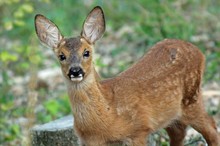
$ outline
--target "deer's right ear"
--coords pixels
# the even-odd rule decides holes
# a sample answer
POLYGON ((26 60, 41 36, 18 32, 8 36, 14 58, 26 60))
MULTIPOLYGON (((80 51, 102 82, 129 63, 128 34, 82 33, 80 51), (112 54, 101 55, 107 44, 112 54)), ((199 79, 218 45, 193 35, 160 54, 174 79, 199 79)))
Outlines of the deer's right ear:
POLYGON ((59 42, 63 39, 63 37, 60 32, 57 26, 52 22, 44 16, 40 14, 37 14, 35 17, 35 27, 36 33, 41 42, 49 47, 54 49, 58 47, 59 42))

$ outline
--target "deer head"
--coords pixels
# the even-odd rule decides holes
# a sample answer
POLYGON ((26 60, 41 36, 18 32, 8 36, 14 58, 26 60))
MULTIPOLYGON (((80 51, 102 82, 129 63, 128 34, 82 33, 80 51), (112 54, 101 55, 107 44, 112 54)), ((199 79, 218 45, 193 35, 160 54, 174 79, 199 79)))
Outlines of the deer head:
POLYGON ((54 52, 58 58, 61 65, 62 71, 65 78, 72 82, 77 83, 83 81, 91 72, 93 68, 92 66, 92 62, 93 46, 98 39, 102 36, 105 30, 105 23, 104 14, 101 7, 97 6, 89 13, 83 24, 82 30, 80 36, 76 37, 69 38, 65 38, 60 32, 59 28, 51 21, 41 14, 37 14, 35 17, 35 25, 36 33, 41 42, 50 48, 52 48, 54 52))

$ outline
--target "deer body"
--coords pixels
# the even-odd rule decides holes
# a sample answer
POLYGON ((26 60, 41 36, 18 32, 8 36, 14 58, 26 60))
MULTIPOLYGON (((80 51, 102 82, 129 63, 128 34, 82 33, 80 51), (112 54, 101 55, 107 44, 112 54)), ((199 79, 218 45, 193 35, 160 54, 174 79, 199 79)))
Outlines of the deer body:
POLYGON ((36 31, 40 40, 45 44, 52 48, 60 60, 64 77, 66 82, 69 96, 74 117, 74 128, 80 140, 82 145, 91 146, 107 145, 112 143, 121 141, 128 145, 132 145, 137 146, 146 145, 146 137, 151 133, 161 128, 166 128, 167 132, 170 137, 171 146, 182 146, 187 125, 190 125, 203 135, 207 142, 211 146, 220 146, 220 142, 215 123, 213 119, 207 115, 203 107, 201 92, 201 82, 204 69, 204 56, 197 47, 187 42, 171 39, 167 39, 158 43, 150 49, 146 55, 142 57, 139 61, 127 70, 113 78, 101 81, 92 63, 92 53, 95 41, 99 39, 104 31, 104 16, 100 7, 95 7, 90 13, 84 23, 82 32, 80 37, 67 39, 62 36, 55 24, 41 15, 37 15, 35 19, 36 31))

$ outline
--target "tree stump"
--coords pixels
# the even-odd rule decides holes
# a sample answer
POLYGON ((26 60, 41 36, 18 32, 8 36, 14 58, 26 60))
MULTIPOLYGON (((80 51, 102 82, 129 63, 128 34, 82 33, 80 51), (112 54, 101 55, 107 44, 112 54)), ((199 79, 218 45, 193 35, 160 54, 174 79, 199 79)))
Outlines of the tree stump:
POLYGON ((74 134, 73 127, 73 118, 72 116, 69 116, 62 118, 45 124, 33 127, 31 131, 32 141, 32 146, 78 146, 77 139, 76 135, 74 134))

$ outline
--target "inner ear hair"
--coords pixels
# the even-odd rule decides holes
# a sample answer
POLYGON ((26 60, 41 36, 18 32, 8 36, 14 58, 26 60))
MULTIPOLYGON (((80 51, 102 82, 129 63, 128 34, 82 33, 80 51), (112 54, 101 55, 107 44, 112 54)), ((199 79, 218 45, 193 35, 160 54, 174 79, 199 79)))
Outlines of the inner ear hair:
POLYGON ((100 6, 96 6, 88 15, 85 21, 84 20, 83 29, 81 33, 82 38, 83 37, 91 44, 95 43, 99 38, 101 38, 105 30, 105 22, 104 13, 100 6))
POLYGON ((59 43, 63 38, 63 37, 58 28, 52 21, 48 19, 44 16, 40 14, 37 14, 35 17, 35 27, 36 33, 41 42, 47 46, 51 48, 57 48, 59 43))

